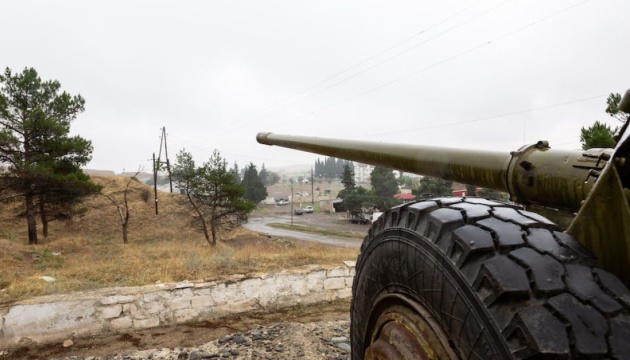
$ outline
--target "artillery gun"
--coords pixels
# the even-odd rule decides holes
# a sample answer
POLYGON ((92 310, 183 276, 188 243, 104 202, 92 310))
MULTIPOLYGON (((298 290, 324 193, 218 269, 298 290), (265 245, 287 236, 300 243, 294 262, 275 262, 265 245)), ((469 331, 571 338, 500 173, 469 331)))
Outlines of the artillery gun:
MULTIPOLYGON (((630 230, 630 132, 627 120, 616 138, 615 149, 554 150, 546 140, 508 153, 457 149, 259 133, 256 138, 259 143, 301 150, 507 192, 513 205, 473 197, 459 198, 442 197, 397 206, 388 211, 375 222, 365 238, 357 261, 351 310, 352 359, 510 359, 543 358, 630 359, 630 230)), ((620 103, 620 110, 630 114, 630 89, 620 103)))

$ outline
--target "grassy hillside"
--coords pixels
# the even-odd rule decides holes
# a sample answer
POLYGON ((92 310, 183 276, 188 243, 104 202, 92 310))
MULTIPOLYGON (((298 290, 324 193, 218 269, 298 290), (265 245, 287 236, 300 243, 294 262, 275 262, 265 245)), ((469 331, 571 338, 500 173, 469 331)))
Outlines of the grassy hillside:
MULTIPOLYGON (((51 222, 47 240, 40 234, 40 245, 27 246, 26 221, 17 215, 24 211, 22 202, 2 204, 0 214, 0 303, 41 295, 112 286, 128 286, 187 280, 213 279, 225 274, 270 271, 309 264, 338 264, 343 260, 356 258, 357 250, 336 248, 268 238, 240 228, 222 234, 217 248, 208 246, 202 233, 191 223, 193 214, 184 196, 177 194, 159 193, 159 215, 155 215, 153 189, 138 182, 132 182, 128 194, 130 217, 128 234, 129 244, 123 245, 120 220, 115 206, 105 196, 95 196, 85 200, 82 206, 85 212, 69 222, 51 222), (54 278, 54 283, 41 280, 42 275, 54 278)), ((118 177, 93 177, 94 181, 103 186, 103 193, 122 203, 124 189, 130 178, 118 177)))

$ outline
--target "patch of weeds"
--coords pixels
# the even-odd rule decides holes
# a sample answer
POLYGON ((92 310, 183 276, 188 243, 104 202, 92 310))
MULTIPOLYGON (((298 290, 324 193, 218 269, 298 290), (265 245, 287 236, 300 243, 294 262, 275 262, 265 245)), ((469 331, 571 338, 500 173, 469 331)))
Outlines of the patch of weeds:
POLYGON ((39 270, 54 269, 58 269, 62 267, 64 262, 63 257, 59 253, 55 253, 51 252, 47 247, 41 250, 37 250, 33 252, 33 257, 36 262, 36 266, 39 270))
POLYGON ((227 273, 229 270, 233 262, 234 251, 227 248, 222 248, 219 253, 211 256, 210 260, 215 267, 222 273, 227 273))
POLYGON ((0 232, 0 238, 3 238, 8 240, 12 242, 14 242, 16 239, 16 234, 11 232, 9 233, 0 232))
POLYGON ((103 287, 103 284, 99 282, 89 279, 84 279, 81 283, 81 289, 84 290, 97 289, 103 287))
POLYGON ((2 279, 1 277, 0 280, 0 290, 7 288, 11 283, 10 281, 2 279))
POLYGON ((60 292, 60 289, 57 283, 49 283, 46 287, 44 292, 47 296, 48 295, 56 294, 60 292))
POLYGON ((196 253, 193 253, 188 255, 185 260, 185 264, 189 272, 194 275, 197 274, 203 265, 203 261, 201 257, 196 253))
POLYGON ((106 236, 106 237, 96 242, 95 245, 99 246, 106 245, 111 245, 113 242, 113 237, 111 236, 106 236))

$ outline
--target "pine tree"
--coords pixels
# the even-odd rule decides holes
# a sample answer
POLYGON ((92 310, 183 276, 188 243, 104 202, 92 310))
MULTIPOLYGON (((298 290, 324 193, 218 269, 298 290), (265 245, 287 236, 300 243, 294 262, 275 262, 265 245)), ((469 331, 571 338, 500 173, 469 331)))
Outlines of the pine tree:
POLYGON ((249 213, 254 209, 255 205, 243 199, 245 191, 242 185, 236 184, 232 171, 227 169, 227 162, 221 156, 219 152, 215 150, 209 160, 197 169, 191 154, 182 149, 177 155, 177 161, 173 168, 173 178, 179 188, 184 189, 187 196, 196 213, 203 230, 205 238, 210 245, 216 246, 217 233, 220 229, 234 226, 247 219, 249 213))
POLYGON ((605 124, 598 121, 594 121, 596 122, 590 127, 586 128, 582 127, 581 129, 580 140, 582 143, 582 149, 587 150, 593 148, 613 148, 615 143, 613 135, 616 130, 605 124))
POLYGON ((266 188, 264 184, 259 177, 256 167, 253 163, 250 163, 246 169, 243 177, 242 184, 245 190, 244 198, 256 204, 257 204, 263 200, 267 197, 267 193, 266 188))
POLYGON ((82 197, 96 192, 100 189, 90 182, 88 177, 81 171, 80 166, 87 164, 91 160, 92 147, 91 142, 79 136, 70 136, 70 126, 79 113, 83 112, 85 101, 80 95, 72 96, 65 92, 60 92, 61 84, 57 81, 42 81, 34 68, 26 68, 22 73, 14 74, 8 67, 0 78, 0 162, 10 164, 10 171, 2 177, 3 183, 17 196, 21 196, 25 203, 29 245, 38 243, 36 217, 38 210, 45 225, 50 217, 49 212, 56 206, 69 206, 82 197), (35 206, 39 200, 39 211, 35 206), (74 191, 80 187, 82 191, 74 191))

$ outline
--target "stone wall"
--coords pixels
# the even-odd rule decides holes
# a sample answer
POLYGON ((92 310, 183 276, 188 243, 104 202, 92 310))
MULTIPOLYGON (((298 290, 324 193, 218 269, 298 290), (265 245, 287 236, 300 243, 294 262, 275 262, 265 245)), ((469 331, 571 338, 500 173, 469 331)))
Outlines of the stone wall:
POLYGON ((39 297, 0 307, 0 350, 35 343, 48 343, 109 331, 118 332, 186 322, 194 319, 203 320, 256 310, 269 310, 301 304, 308 304, 350 297, 355 263, 347 260, 341 267, 326 268, 314 265, 295 270, 251 276, 233 275, 222 281, 208 282, 186 282, 171 284, 161 284, 139 287, 117 287, 60 295, 39 297))

